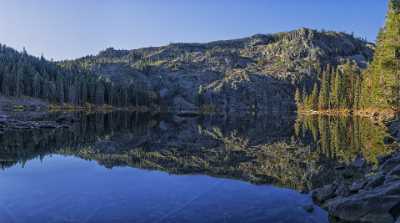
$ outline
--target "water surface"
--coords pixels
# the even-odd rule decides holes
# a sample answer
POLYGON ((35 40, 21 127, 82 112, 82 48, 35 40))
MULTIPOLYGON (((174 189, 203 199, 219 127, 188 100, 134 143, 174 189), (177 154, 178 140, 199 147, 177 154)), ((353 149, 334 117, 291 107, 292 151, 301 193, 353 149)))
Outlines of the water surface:
POLYGON ((308 197, 291 190, 278 188, 271 186, 257 186, 240 181, 216 178, 200 175, 177 176, 157 171, 150 171, 133 168, 114 168, 110 170, 96 164, 96 162, 86 161, 76 158, 56 155, 47 157, 42 160, 36 159, 29 161, 24 167, 17 165, 1 173, 0 195, 1 199, 0 222, 29 222, 33 223, 52 222, 91 222, 95 223, 106 222, 217 222, 324 222, 325 215, 319 208, 312 214, 307 213, 301 206, 311 203, 308 197))
POLYGON ((376 156, 389 153, 390 149, 383 144, 383 139, 387 134, 386 129, 361 118, 353 117, 297 117, 293 115, 282 115, 231 117, 179 117, 175 116, 151 117, 142 114, 118 112, 106 114, 63 114, 68 118, 74 117, 73 127, 68 129, 10 131, 0 136, 0 222, 177 222, 329 222, 326 213, 318 207, 310 214, 303 207, 312 203, 306 192, 343 176, 338 166, 351 165, 354 159, 362 157, 372 164, 376 162, 376 156))

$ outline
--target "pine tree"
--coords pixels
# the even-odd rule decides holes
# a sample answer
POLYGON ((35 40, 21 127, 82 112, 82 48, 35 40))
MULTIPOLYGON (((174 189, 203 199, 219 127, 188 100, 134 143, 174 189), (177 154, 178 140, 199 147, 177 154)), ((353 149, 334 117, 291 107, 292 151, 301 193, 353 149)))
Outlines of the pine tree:
POLYGON ((310 98, 310 103, 311 107, 309 107, 313 110, 318 110, 318 98, 319 94, 318 89, 318 84, 316 83, 315 82, 313 88, 310 98))
POLYGON ((368 71, 365 74, 366 78, 363 84, 363 94, 362 92, 363 101, 367 107, 390 108, 396 108, 397 110, 398 104, 397 99, 400 98, 399 93, 399 84, 400 82, 398 74, 400 68, 399 63, 400 58, 396 58, 396 53, 400 48, 400 0, 389 0, 389 8, 384 27, 379 34, 373 62, 369 67, 368 71))
POLYGON ((331 109, 339 109, 340 105, 339 99, 340 95, 340 84, 341 80, 340 79, 340 75, 338 71, 336 70, 334 73, 333 79, 331 85, 330 95, 331 109))
POLYGON ((344 109, 351 109, 353 105, 354 101, 354 78, 356 74, 355 72, 356 72, 353 68, 353 63, 349 61, 348 61, 342 66, 341 85, 341 94, 342 92, 341 99, 341 107, 344 109))
POLYGON ((322 77, 321 84, 321 88, 319 94, 319 103, 318 108, 321 110, 325 110, 329 109, 329 81, 326 73, 327 71, 327 70, 323 72, 322 77))
POLYGON ((361 87, 362 82, 360 74, 355 77, 354 92, 354 102, 353 109, 355 110, 359 110, 361 107, 361 87))

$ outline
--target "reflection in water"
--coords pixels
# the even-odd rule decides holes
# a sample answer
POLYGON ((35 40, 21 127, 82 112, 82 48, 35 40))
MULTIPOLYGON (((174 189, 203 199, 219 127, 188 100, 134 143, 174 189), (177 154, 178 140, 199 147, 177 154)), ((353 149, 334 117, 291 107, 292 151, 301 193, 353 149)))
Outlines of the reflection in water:
POLYGON ((43 162, 37 159, 27 162, 24 170, 17 165, 0 172, 0 223, 42 223, 46 222, 65 223, 159 223, 186 223, 202 223, 206 222, 215 223, 225 222, 236 223, 260 223, 271 222, 294 223, 328 223, 326 213, 316 206, 313 213, 309 213, 304 210, 303 205, 312 203, 309 197, 291 190, 277 188, 269 186, 256 186, 240 181, 221 179, 204 176, 176 176, 157 171, 148 171, 131 168, 115 168, 111 171, 92 162, 88 162, 77 158, 54 155, 44 158, 43 162))
POLYGON ((300 116, 297 121, 295 127, 296 136, 306 140, 302 143, 312 145, 321 156, 325 156, 329 159, 337 160, 342 162, 349 163, 353 161, 355 157, 360 156, 364 158, 372 164, 377 164, 377 156, 389 154, 391 152, 390 147, 384 145, 383 140, 385 137, 389 136, 386 127, 375 124, 368 119, 360 117, 344 116, 339 117, 335 116, 300 116))
POLYGON ((105 114, 61 114, 62 120, 73 122, 73 127, 65 129, 10 131, 0 135, 0 190, 0 221, 24 222, 23 218, 15 220, 14 216, 24 216, 37 223, 51 218, 56 222, 79 222, 83 219, 87 222, 127 221, 144 222, 204 222, 204 217, 211 217, 210 222, 232 221, 260 222, 280 220, 284 222, 327 222, 326 217, 319 208, 312 214, 305 212, 300 206, 310 202, 309 198, 294 191, 267 186, 257 186, 237 181, 205 177, 201 175, 242 180, 257 184, 272 184, 305 191, 327 184, 342 176, 339 166, 349 166, 358 156, 374 164, 378 155, 389 153, 390 149, 383 144, 383 138, 387 135, 385 127, 375 125, 366 119, 355 117, 335 117, 279 115, 238 117, 208 117, 186 118, 173 116, 153 117, 138 113, 116 112, 105 114), (158 171, 152 172, 139 169, 155 170, 188 176, 171 176, 158 171), (108 172, 104 167, 114 168, 108 172), (88 162, 82 160, 92 160, 96 162, 88 162))
POLYGON ((49 154, 71 155, 89 160, 95 160, 100 164, 109 168, 120 166, 127 166, 145 169, 154 169, 176 174, 203 174, 213 176, 239 179, 258 184, 274 184, 306 191, 330 182, 340 176, 336 167, 340 165, 349 165, 358 156, 362 156, 372 163, 376 162, 376 156, 390 152, 382 143, 387 133, 384 127, 375 125, 366 119, 355 117, 324 117, 318 116, 298 117, 287 115, 283 116, 275 115, 259 117, 204 117, 200 118, 152 117, 136 113, 116 112, 105 114, 75 114, 76 123, 69 129, 39 130, 8 132, 1 136, 0 165, 4 168, 25 162, 36 157, 43 157, 49 154))

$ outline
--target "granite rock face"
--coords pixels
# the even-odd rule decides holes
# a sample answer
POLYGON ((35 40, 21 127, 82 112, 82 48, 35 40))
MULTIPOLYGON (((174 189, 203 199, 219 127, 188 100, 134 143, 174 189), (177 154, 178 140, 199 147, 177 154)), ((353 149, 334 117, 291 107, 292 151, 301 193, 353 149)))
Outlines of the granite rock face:
POLYGON ((291 111, 294 107, 294 91, 296 85, 312 87, 313 80, 318 79, 317 70, 328 64, 339 65, 351 60, 357 63, 360 68, 365 68, 367 64, 372 58, 374 46, 366 42, 347 34, 334 32, 321 32, 303 28, 291 32, 266 35, 255 35, 247 38, 206 43, 174 43, 166 46, 127 50, 106 49, 95 56, 90 56, 68 62, 75 63, 85 69, 105 77, 116 83, 136 83, 136 86, 146 89, 159 96, 162 107, 167 107, 173 110, 216 110, 226 112, 277 110, 285 109, 291 111))

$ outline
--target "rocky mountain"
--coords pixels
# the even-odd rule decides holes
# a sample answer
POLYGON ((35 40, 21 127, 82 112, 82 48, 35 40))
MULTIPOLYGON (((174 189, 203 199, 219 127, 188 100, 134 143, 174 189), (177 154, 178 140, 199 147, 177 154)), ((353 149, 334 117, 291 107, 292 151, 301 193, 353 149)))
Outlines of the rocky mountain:
POLYGON ((175 43, 166 46, 128 50, 107 49, 94 56, 89 56, 74 60, 56 62, 48 61, 44 57, 38 58, 31 56, 25 51, 19 52, 4 45, 0 45, 0 94, 9 97, 30 97, 43 99, 51 104, 80 106, 109 105, 120 107, 150 108, 156 111, 200 112, 204 113, 217 111, 227 113, 234 112, 247 113, 289 110, 295 110, 294 92, 296 87, 304 88, 309 94, 314 83, 320 83, 322 70, 328 67, 338 67, 351 61, 359 68, 364 69, 372 58, 374 46, 367 42, 344 33, 330 32, 322 32, 303 28, 291 32, 266 35, 256 35, 247 38, 206 43, 175 43))
POLYGON ((338 66, 350 60, 354 62, 361 68, 366 68, 373 55, 374 45, 346 33, 319 31, 303 28, 294 31, 267 35, 255 35, 247 38, 206 43, 174 43, 166 46, 127 50, 106 49, 95 56, 88 56, 76 60, 59 62, 63 65, 76 65, 85 70, 99 75, 115 83, 124 84, 135 83, 135 86, 141 86, 145 89, 149 89, 159 97, 162 107, 182 111, 211 111, 215 110, 229 112, 252 111, 290 110, 295 108, 294 95, 295 86, 305 86, 310 90, 314 82, 319 79, 320 71, 326 65, 338 66))

